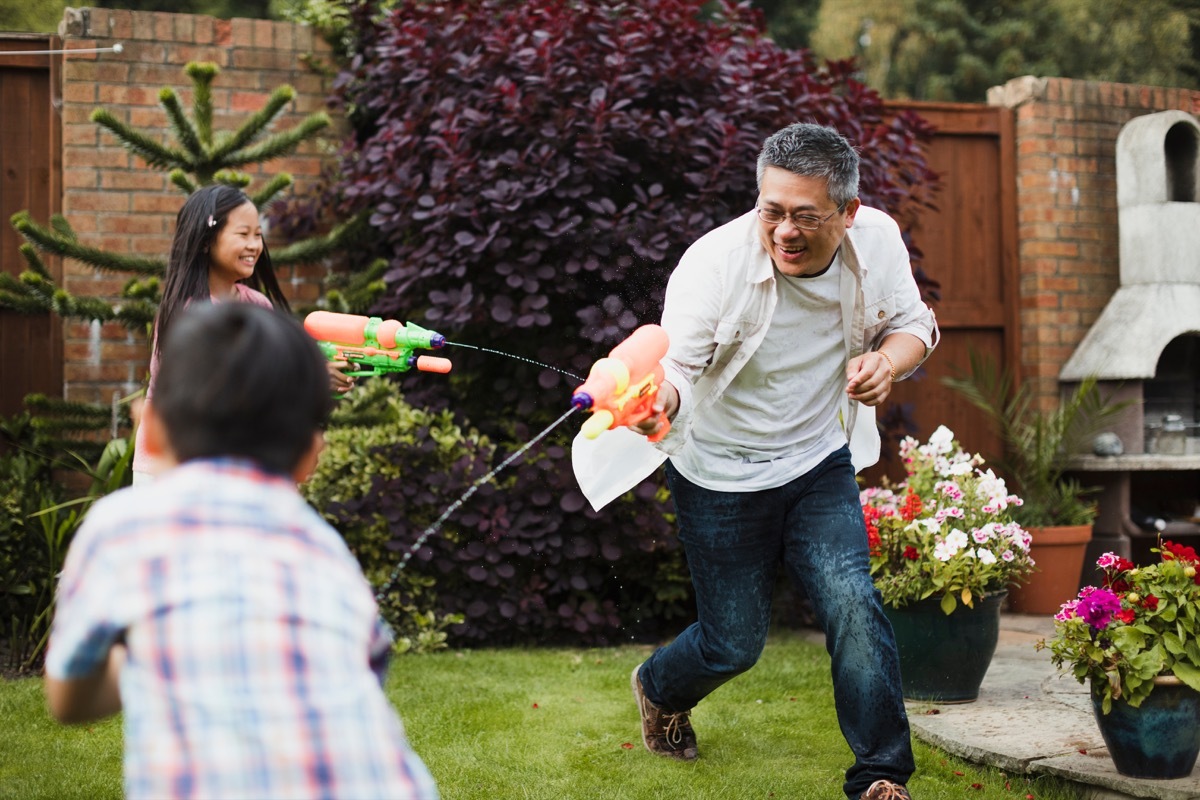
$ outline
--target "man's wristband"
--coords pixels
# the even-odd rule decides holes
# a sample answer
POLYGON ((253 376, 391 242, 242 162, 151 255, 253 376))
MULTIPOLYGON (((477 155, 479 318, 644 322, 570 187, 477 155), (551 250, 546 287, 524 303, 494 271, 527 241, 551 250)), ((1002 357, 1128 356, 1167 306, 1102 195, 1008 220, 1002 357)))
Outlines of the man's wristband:
POLYGON ((885 358, 889 365, 891 381, 893 384, 896 380, 896 370, 895 365, 891 357, 885 352, 879 349, 878 353, 885 358))

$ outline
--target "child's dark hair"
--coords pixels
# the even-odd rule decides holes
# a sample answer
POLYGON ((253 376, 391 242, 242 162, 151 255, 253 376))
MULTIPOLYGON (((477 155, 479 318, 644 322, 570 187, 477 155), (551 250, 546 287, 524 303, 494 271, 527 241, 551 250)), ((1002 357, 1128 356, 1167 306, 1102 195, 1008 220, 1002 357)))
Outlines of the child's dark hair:
POLYGON ((164 341, 153 404, 165 427, 173 453, 180 463, 201 457, 242 456, 253 460, 270 473, 291 474, 312 442, 313 433, 325 426, 332 404, 325 360, 316 344, 296 320, 285 313, 246 303, 196 304, 183 312, 164 341))
MULTIPOLYGON (((196 190, 188 198, 178 213, 155 326, 156 339, 161 342, 178 313, 190 302, 208 302, 211 297, 209 286, 210 250, 218 235, 227 223, 230 211, 252 201, 240 189, 221 184, 213 184, 196 190)), ((251 277, 241 282, 265 294, 275 307, 286 311, 290 310, 274 272, 269 252, 265 242, 251 277)))

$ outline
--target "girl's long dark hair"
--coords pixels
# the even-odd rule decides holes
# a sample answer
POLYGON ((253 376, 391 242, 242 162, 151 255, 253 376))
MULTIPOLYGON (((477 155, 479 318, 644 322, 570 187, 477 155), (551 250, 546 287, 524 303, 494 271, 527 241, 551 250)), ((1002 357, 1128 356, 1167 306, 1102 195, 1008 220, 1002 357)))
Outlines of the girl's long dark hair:
MULTIPOLYGON (((179 211, 168 259, 161 299, 155 321, 154 346, 156 354, 172 322, 189 301, 208 302, 211 297, 209 286, 210 252, 231 211, 251 201, 241 190, 221 184, 215 184, 200 188, 191 194, 179 211)), ((263 293, 278 310, 290 311, 289 305, 281 290, 274 271, 265 241, 251 277, 240 282, 263 293)))

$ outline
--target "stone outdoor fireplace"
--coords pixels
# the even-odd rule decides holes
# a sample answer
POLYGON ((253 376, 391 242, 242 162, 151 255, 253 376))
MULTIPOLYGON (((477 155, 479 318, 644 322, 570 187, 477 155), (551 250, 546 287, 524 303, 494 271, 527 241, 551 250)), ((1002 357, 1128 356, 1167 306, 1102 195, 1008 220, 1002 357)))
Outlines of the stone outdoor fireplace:
POLYGON ((1136 117, 1121 130, 1116 143, 1117 202, 1119 225, 1120 286, 1058 376, 1062 383, 1073 384, 1092 374, 1099 378, 1102 391, 1114 398, 1134 400, 1114 429, 1123 444, 1123 454, 1079 456, 1073 463, 1084 484, 1101 486, 1100 509, 1088 562, 1109 549, 1143 562, 1157 557, 1149 552, 1161 530, 1164 537, 1190 544, 1200 539, 1197 505, 1200 501, 1200 164, 1200 125, 1192 115, 1177 110, 1136 117))

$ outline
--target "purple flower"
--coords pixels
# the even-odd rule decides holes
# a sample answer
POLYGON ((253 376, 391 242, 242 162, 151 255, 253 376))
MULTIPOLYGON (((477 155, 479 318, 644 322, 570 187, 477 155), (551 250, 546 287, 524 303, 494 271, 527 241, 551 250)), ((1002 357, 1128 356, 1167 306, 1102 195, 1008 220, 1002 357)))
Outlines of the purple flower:
POLYGON ((1119 597, 1107 589, 1097 589, 1079 598, 1075 610, 1076 614, 1087 622, 1093 629, 1100 630, 1107 626, 1115 613, 1121 609, 1121 602, 1119 597))

